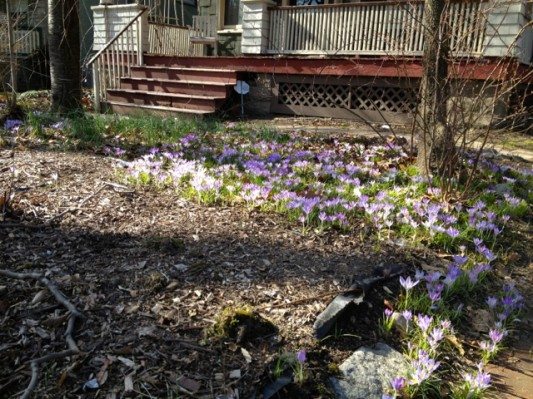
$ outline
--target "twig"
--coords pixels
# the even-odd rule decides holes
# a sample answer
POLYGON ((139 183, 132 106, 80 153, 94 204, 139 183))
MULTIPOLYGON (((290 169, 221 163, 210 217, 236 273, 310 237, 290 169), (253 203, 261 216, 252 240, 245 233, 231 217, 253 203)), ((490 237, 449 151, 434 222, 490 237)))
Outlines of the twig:
POLYGON ((56 300, 68 310, 76 317, 82 318, 82 315, 77 309, 66 297, 55 285, 55 284, 46 277, 39 273, 20 273, 9 271, 11 270, 0 269, 0 274, 11 278, 20 279, 32 279, 37 280, 47 287, 48 290, 52 293, 56 300))
POLYGON ((4 269, 0 269, 0 275, 11 278, 24 280, 29 279, 37 280, 47 288, 58 302, 70 312, 69 317, 64 335, 68 349, 58 352, 51 353, 33 360, 30 362, 32 375, 29 383, 22 395, 20 399, 28 399, 37 385, 40 370, 39 365, 48 361, 62 358, 81 353, 74 340, 73 335, 75 324, 77 318, 83 318, 82 314, 67 298, 57 287, 53 282, 43 275, 39 273, 19 273, 4 269))
POLYGON ((32 374, 30 382, 24 392, 21 396, 21 399, 29 399, 32 392, 35 388, 37 386, 39 373, 39 365, 48 361, 62 358, 74 355, 79 353, 79 349, 68 349, 60 352, 51 353, 39 358, 35 359, 30 362, 32 374))
POLYGON ((129 187, 124 185, 112 182, 109 182, 105 181, 104 184, 108 186, 115 188, 113 189, 118 189, 123 190, 119 192, 128 193, 132 193, 136 191, 134 190, 133 190, 129 187))

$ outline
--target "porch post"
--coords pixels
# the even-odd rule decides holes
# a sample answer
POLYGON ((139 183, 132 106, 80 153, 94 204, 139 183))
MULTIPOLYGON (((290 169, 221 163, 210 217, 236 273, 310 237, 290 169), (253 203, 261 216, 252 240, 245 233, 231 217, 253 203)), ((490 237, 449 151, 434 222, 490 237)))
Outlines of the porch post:
POLYGON ((241 50, 242 54, 261 54, 266 52, 268 46, 269 36, 269 31, 270 15, 267 7, 276 6, 275 2, 271 0, 241 0, 243 4, 242 29, 242 37, 241 50))

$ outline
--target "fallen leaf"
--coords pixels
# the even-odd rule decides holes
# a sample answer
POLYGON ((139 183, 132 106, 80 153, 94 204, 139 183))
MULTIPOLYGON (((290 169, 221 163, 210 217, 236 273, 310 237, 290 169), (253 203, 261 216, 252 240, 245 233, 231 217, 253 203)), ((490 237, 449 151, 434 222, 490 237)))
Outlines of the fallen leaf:
POLYGON ((460 355, 463 356, 466 354, 462 345, 459 341, 455 335, 446 335, 446 340, 450 342, 459 352, 460 355))
POLYGON ((392 295, 393 295, 393 293, 387 286, 383 286, 383 289, 387 294, 392 295))
POLYGON ((100 386, 102 386, 106 381, 108 377, 108 373, 107 369, 112 362, 113 361, 109 358, 105 358, 101 367, 99 371, 96 376, 96 378, 100 386))
POLYGON ((185 264, 181 263, 174 265, 174 267, 177 271, 182 272, 184 272, 188 270, 189 266, 185 264))
POLYGON ((121 362, 128 367, 133 368, 135 367, 135 363, 131 360, 127 358, 120 356, 118 356, 117 359, 121 362))
POLYGON ((67 371, 63 371, 65 372, 62 372, 58 380, 57 385, 60 389, 62 387, 68 375, 67 371))
POLYGON ((153 325, 149 326, 147 326, 139 328, 137 331, 138 336, 141 337, 146 336, 155 337, 156 335, 155 333, 157 329, 157 327, 153 325))
POLYGON ((124 379, 124 393, 129 393, 133 392, 134 388, 133 383, 133 378, 132 378, 134 373, 129 373, 131 374, 127 374, 124 379))
POLYGON ((200 388, 201 387, 201 383, 188 377, 183 376, 178 379, 177 384, 182 388, 192 393, 196 393, 200 388))
POLYGON ((245 359, 246 363, 248 363, 248 364, 252 362, 252 358, 250 354, 246 349, 241 347, 241 352, 245 359))
POLYGON ((241 378, 241 370, 239 369, 234 369, 236 370, 232 370, 229 375, 229 378, 233 379, 237 379, 241 378))
POLYGON ((47 289, 43 289, 36 293, 31 302, 32 305, 39 303, 48 296, 48 291, 47 289))

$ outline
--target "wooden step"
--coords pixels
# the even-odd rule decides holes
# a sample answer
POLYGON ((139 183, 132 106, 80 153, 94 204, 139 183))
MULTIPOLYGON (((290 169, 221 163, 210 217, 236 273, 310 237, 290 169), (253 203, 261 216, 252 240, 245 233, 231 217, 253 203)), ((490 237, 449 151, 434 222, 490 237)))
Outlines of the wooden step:
POLYGON ((107 101, 106 104, 113 112, 126 115, 134 115, 138 116, 147 114, 161 116, 161 117, 176 116, 191 118, 199 118, 211 115, 213 114, 213 112, 194 109, 180 108, 160 106, 130 103, 126 103, 114 101, 107 101))
POLYGON ((212 82, 185 80, 159 79, 131 77, 133 78, 121 78, 121 89, 138 90, 142 91, 161 92, 182 94, 197 95, 200 93, 203 95, 220 97, 224 98, 228 94, 228 90, 231 90, 232 86, 228 84, 219 82, 212 82))
POLYGON ((215 96, 193 95, 174 93, 155 92, 138 90, 120 89, 114 89, 112 90, 107 90, 108 101, 131 104, 150 105, 176 108, 183 109, 190 109, 211 112, 215 112, 218 103, 222 103, 226 96, 215 96))
POLYGON ((208 83, 214 82, 223 83, 228 85, 232 85, 236 84, 237 78, 237 72, 233 70, 202 68, 185 68, 177 67, 155 66, 133 66, 131 69, 131 76, 139 78, 165 79, 170 80, 199 81, 208 83))

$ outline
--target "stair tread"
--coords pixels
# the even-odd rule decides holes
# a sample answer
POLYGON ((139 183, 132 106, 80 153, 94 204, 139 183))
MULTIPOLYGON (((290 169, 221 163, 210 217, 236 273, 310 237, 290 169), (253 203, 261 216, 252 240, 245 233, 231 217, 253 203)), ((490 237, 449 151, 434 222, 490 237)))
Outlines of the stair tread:
POLYGON ((177 93, 173 93, 154 91, 149 91, 129 89, 108 89, 107 92, 115 94, 124 93, 139 94, 153 96, 167 97, 180 98, 194 99, 213 100, 224 99, 227 97, 222 95, 218 96, 206 95, 197 95, 177 93))
POLYGON ((161 66, 153 66, 147 65, 145 66, 132 66, 132 69, 155 69, 159 70, 182 71, 189 71, 212 72, 220 72, 237 73, 237 70, 232 69, 210 68, 183 67, 179 67, 177 66, 173 67, 161 66))
POLYGON ((151 105, 141 104, 129 103, 114 101, 109 101, 108 99, 107 103, 111 105, 124 106, 149 110, 167 111, 172 112, 177 112, 193 114, 211 114, 215 111, 209 111, 203 110, 182 108, 162 106, 151 105))
POLYGON ((218 82, 202 81, 190 80, 168 79, 147 78, 141 77, 122 77, 121 80, 130 81, 128 80, 141 81, 157 82, 166 83, 179 83, 195 85, 197 84, 200 85, 225 86, 234 85, 231 83, 218 82))

